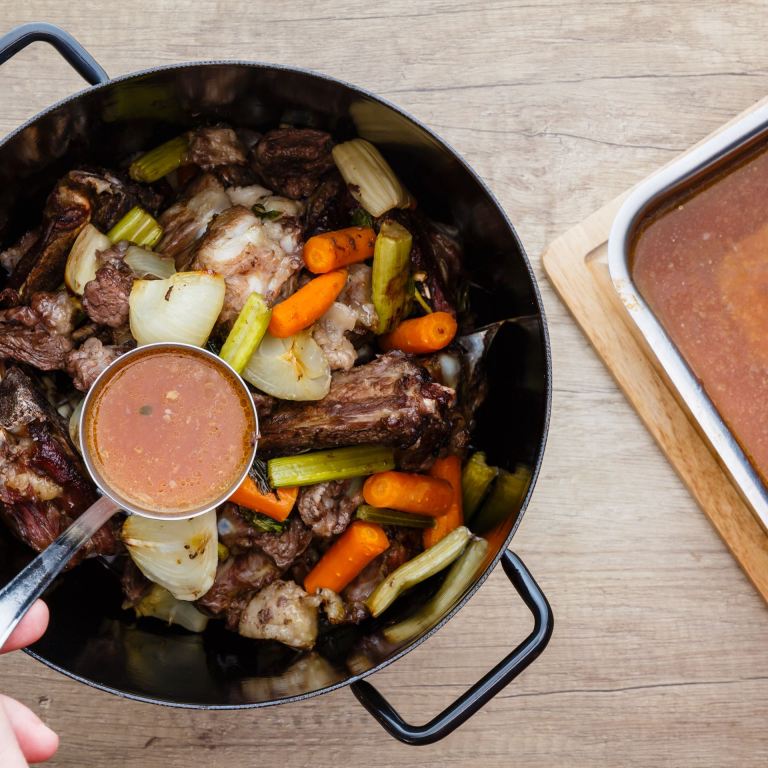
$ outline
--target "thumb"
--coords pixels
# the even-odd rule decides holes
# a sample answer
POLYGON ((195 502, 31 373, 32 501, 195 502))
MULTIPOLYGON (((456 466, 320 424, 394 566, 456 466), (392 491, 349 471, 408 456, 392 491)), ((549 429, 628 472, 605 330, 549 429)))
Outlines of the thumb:
MULTIPOLYGON (((0 708, 5 714, 12 733, 11 735, 26 760, 32 763, 41 762, 49 759, 58 749, 59 737, 32 712, 29 708, 13 699, 0 694, 0 708)), ((22 759, 18 766, 26 766, 26 762, 22 759)), ((0 760, 0 765, 6 768, 5 760, 0 760)), ((16 768, 16 764, 12 762, 8 765, 16 768)))

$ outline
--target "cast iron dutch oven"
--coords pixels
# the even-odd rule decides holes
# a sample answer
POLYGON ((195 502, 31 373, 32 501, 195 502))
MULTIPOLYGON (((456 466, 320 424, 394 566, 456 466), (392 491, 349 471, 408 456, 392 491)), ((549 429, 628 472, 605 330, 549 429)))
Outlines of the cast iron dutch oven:
MULTIPOLYGON (((459 228, 471 281, 470 302, 479 326, 515 317, 500 330, 488 356, 489 394, 479 413, 473 442, 486 451, 490 463, 513 469, 521 465, 529 471, 530 481, 521 506, 512 510, 490 550, 483 573, 435 627, 401 648, 381 650, 375 622, 323 634, 317 653, 301 657, 287 647, 262 643, 255 654, 253 642, 216 628, 199 637, 149 621, 137 625, 132 615, 122 610, 118 583, 97 560, 87 562, 62 578, 48 596, 52 620, 47 634, 28 653, 76 680, 137 700, 191 708, 250 708, 303 699, 349 684, 356 697, 393 736, 407 743, 426 744, 444 737, 485 704, 543 652, 554 624, 548 602, 518 556, 507 550, 532 493, 544 451, 551 400, 551 362, 543 307, 532 271, 517 234, 487 187, 455 152, 427 128, 392 105, 363 90, 331 78, 303 70, 248 62, 189 63, 149 70, 111 80, 100 65, 64 30, 39 22, 17 28, 0 39, 0 64, 35 40, 49 42, 92 86, 38 114, 0 143, 0 244, 7 246, 34 217, 57 178, 78 163, 113 164, 115 159, 165 140, 185 126, 219 120, 260 129, 283 121, 325 128, 341 139, 356 134, 375 142, 430 216, 459 228), (474 594, 500 559, 511 584, 534 615, 533 633, 476 684, 426 725, 416 727, 405 722, 365 677, 402 657, 444 624, 474 594)), ((439 575, 399 601, 387 620, 413 612, 433 594, 440 581, 439 575)), ((7 582, 24 551, 2 531, 0 578, 7 582)))

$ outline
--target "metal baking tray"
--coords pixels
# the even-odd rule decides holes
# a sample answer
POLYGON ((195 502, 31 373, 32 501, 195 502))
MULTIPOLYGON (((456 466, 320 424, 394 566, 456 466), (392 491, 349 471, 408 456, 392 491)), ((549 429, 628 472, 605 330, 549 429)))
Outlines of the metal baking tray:
POLYGON ((688 189, 702 179, 728 166, 757 145, 768 141, 768 104, 750 113, 644 181, 632 191, 620 209, 612 225, 608 243, 608 260, 611 279, 620 298, 688 410, 743 497, 768 533, 768 491, 715 407, 635 285, 630 270, 631 249, 637 227, 646 215, 666 200, 688 189))

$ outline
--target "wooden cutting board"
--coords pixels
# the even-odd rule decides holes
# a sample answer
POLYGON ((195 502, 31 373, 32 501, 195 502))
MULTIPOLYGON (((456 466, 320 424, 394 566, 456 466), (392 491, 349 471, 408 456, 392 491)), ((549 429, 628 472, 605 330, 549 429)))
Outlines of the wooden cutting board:
MULTIPOLYGON (((607 242, 612 222, 629 191, 612 201, 557 239, 547 248, 542 257, 544 268, 555 288, 657 442, 734 556, 764 599, 768 602, 768 535, 739 494, 677 397, 676 392, 662 375, 660 366, 614 290, 608 270, 607 242)), ((768 102, 767 97, 731 121, 735 121, 768 102)))

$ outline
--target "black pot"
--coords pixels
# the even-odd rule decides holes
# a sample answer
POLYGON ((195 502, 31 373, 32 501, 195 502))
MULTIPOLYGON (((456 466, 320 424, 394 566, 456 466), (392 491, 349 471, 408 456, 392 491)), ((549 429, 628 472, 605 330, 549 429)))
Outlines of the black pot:
MULTIPOLYGON (((521 508, 512 509, 489 553, 487 567, 458 603, 433 628, 402 648, 386 651, 376 641, 377 622, 325 634, 317 654, 302 658, 283 646, 261 643, 254 654, 254 642, 216 628, 199 637, 135 619, 122 609, 118 584, 98 561, 89 561, 65 575, 47 597, 52 612, 49 632, 28 653, 78 681, 137 700, 193 708, 247 708, 290 702, 350 684, 354 694, 393 736, 408 743, 427 744, 445 736, 485 704, 540 654, 551 636, 553 621, 548 603, 519 557, 506 550, 531 496, 544 451, 551 399, 551 366, 545 317, 535 279, 516 232, 486 186, 456 153, 428 129, 392 105, 356 87, 309 71, 247 62, 191 63, 145 71, 113 80, 69 34, 48 24, 27 24, 0 38, 0 64, 32 41, 50 42, 92 86, 37 115, 0 143, 0 242, 6 245, 34 220, 55 180, 78 162, 111 164, 114 158, 155 144, 200 121, 220 120, 261 129, 284 121, 325 128, 341 139, 355 133, 376 143, 429 215, 459 228, 471 279, 470 302, 479 325, 517 317, 500 330, 488 356, 489 394, 478 415, 474 441, 486 451, 490 462, 511 469, 522 464, 531 477, 521 508), (535 616, 534 631, 486 676, 438 716, 420 728, 406 724, 379 693, 363 678, 401 657, 442 626, 473 595, 499 560, 515 588, 535 616)), ((413 611, 436 590, 439 576, 402 599, 384 617, 385 622, 413 611)), ((3 531, 0 543, 5 549, 0 579, 7 582, 25 552, 3 531)))

